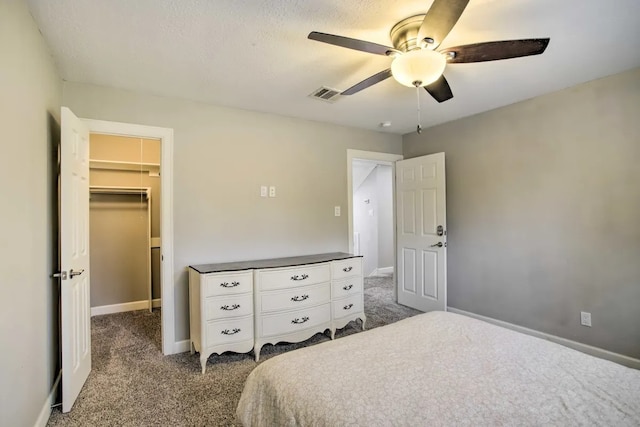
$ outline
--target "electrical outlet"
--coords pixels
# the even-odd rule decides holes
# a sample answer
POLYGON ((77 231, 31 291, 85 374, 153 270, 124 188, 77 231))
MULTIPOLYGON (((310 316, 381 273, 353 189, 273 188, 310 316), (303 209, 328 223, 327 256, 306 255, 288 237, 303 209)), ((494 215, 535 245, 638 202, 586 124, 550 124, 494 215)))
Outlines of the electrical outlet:
POLYGON ((263 197, 267 197, 268 195, 268 190, 267 186, 261 186, 260 189, 260 196, 263 197))
POLYGON ((274 186, 270 186, 269 189, 269 197, 276 197, 276 187, 274 186))
POLYGON ((592 326, 591 319, 591 313, 581 311, 580 315, 581 321, 581 325, 590 327, 592 326))
POLYGON ((335 206, 334 209, 334 216, 338 217, 341 216, 341 210, 340 206, 335 206))

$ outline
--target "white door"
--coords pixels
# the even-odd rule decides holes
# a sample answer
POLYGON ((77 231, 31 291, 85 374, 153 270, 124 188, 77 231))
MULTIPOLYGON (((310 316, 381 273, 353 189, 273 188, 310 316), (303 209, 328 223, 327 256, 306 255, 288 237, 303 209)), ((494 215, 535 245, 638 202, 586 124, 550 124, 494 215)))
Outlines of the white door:
POLYGON ((435 154, 396 162, 397 238, 397 258, 398 302, 422 311, 446 310, 446 211, 445 188, 445 168, 444 153, 435 154))
POLYGON ((60 234, 61 270, 63 275, 61 281, 61 326, 62 368, 62 412, 70 411, 91 369, 90 309, 89 232, 89 131, 85 124, 80 120, 67 108, 63 107, 61 113, 60 204, 60 234))

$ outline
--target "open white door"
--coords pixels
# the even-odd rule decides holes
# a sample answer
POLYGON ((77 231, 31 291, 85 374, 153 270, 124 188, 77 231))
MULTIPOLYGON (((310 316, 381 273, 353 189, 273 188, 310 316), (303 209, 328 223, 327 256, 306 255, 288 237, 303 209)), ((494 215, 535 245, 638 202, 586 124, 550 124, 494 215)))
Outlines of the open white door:
POLYGON ((423 311, 446 310, 446 210, 445 187, 445 157, 443 152, 396 162, 397 248, 398 303, 423 311))
POLYGON ((61 117, 60 182, 60 204, 61 298, 62 393, 62 412, 69 412, 91 370, 90 303, 89 238, 89 129, 67 108, 62 106, 61 117))

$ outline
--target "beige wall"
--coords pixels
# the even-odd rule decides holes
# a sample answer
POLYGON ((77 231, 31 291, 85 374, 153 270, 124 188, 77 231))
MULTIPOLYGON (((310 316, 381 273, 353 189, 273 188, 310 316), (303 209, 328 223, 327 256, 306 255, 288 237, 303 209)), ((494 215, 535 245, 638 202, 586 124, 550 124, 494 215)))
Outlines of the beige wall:
POLYGON ((135 138, 115 135, 90 134, 90 158, 94 160, 108 160, 126 162, 156 163, 160 164, 160 141, 156 139, 135 138))
POLYGON ((95 307, 148 300, 148 285, 147 258, 149 241, 147 237, 148 218, 147 213, 148 206, 146 200, 141 200, 139 195, 92 194, 90 201, 90 245, 91 283, 90 306, 95 307))
POLYGON ((9 0, 0 2, 0 122, 2 127, 0 166, 0 234, 2 241, 0 248, 0 300, 3 304, 0 316, 0 424, 10 426, 33 426, 42 410, 58 372, 58 283, 48 277, 57 266, 57 252, 52 249, 57 246, 56 194, 56 147, 60 137, 58 123, 62 86, 55 65, 43 40, 27 9, 26 2, 9 0))
POLYGON ((321 123, 208 105, 181 100, 149 96, 87 84, 65 83, 63 90, 63 103, 81 117, 174 128, 174 243, 176 323, 176 340, 188 339, 187 265, 194 264, 348 250, 346 152, 347 148, 395 153, 401 153, 401 136, 360 130, 321 123), (277 187, 277 198, 260 198, 260 185, 273 185, 277 187), (336 204, 342 206, 344 214, 340 217, 333 217, 336 204))
MULTIPOLYGON (((147 264, 147 201, 140 201, 140 195, 118 195, 92 194, 90 203, 91 307, 139 301, 148 299, 147 264)), ((92 134, 90 140, 90 158, 96 160, 107 160, 137 163, 160 163, 160 141, 109 135, 92 134)), ((103 169, 90 169, 90 184, 100 186, 114 186, 147 187, 151 188, 151 237, 160 237, 160 202, 161 198, 160 177, 143 172, 103 169)), ((159 249, 151 250, 152 261, 153 297, 160 298, 159 249)))
POLYGON ((405 158, 438 152, 446 152, 448 233, 448 293, 450 306, 513 323, 634 357, 640 356, 640 68, 479 115, 427 129, 421 135, 411 134, 404 137, 403 146, 405 158), (580 310, 592 312, 593 328, 580 326, 580 310))

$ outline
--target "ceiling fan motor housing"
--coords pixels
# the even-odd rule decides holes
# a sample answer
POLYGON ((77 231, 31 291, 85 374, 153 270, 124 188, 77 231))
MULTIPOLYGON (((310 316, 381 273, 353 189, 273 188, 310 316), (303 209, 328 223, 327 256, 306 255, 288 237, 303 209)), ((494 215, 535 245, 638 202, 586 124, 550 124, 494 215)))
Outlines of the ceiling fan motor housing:
POLYGON ((422 48, 422 43, 418 39, 418 33, 421 25, 426 15, 422 14, 420 15, 416 15, 402 20, 394 25, 390 32, 390 37, 394 48, 400 51, 405 52, 422 48))

